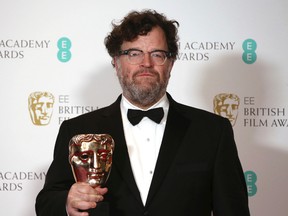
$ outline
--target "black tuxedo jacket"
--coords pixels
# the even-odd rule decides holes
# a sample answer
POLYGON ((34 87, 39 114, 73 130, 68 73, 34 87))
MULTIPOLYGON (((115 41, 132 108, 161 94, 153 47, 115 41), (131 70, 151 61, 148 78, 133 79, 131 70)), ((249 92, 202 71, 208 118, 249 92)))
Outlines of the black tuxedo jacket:
POLYGON ((211 216, 212 212, 214 216, 249 216, 247 191, 242 168, 239 160, 230 122, 226 119, 214 114, 177 103, 168 95, 170 106, 166 126, 154 174, 148 196, 146 204, 142 203, 138 189, 133 176, 125 140, 120 110, 120 97, 112 105, 69 120, 62 123, 57 139, 54 152, 54 159, 47 173, 45 185, 36 198, 36 211, 38 216, 66 216, 65 204, 69 188, 74 182, 73 176, 68 159, 68 142, 74 135, 82 133, 108 133, 114 138, 115 144, 111 174, 107 183, 108 192, 105 196, 104 201, 98 204, 91 215, 100 216, 108 215, 115 216, 211 216))

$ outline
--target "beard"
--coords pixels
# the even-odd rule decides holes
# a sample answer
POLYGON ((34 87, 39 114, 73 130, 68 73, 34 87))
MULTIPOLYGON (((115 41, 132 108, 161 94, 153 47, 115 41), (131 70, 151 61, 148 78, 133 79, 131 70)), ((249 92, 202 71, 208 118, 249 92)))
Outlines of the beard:
POLYGON ((129 80, 127 75, 123 77, 122 72, 118 73, 118 78, 123 91, 123 95, 134 104, 139 105, 143 107, 147 107, 152 105, 156 103, 165 94, 169 79, 170 75, 170 74, 166 75, 162 81, 161 82, 160 77, 158 73, 151 69, 147 69, 140 70, 135 73, 132 78, 132 80, 129 80), (137 75, 141 74, 143 72, 148 72, 153 75, 153 78, 149 77, 137 78, 137 75))

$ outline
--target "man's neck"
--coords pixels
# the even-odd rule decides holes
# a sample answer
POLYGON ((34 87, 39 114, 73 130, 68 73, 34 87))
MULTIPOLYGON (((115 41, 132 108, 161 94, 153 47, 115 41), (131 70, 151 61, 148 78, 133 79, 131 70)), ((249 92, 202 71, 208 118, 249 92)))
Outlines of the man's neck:
POLYGON ((159 102, 163 97, 166 93, 164 93, 164 95, 158 97, 154 100, 149 103, 145 104, 140 101, 137 101, 133 100, 125 95, 123 93, 123 95, 126 99, 130 103, 135 106, 139 108, 139 109, 146 110, 148 109, 159 102))

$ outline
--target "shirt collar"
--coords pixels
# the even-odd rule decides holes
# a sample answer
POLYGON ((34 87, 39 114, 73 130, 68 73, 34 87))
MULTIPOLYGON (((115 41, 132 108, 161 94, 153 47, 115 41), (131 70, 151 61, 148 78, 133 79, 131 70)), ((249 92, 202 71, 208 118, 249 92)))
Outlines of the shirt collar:
MULTIPOLYGON (((147 110, 155 108, 162 107, 164 110, 164 112, 168 111, 169 105, 169 101, 167 96, 166 93, 165 93, 163 97, 157 102, 153 105, 147 109, 146 110, 147 110)), ((136 109, 143 110, 145 109, 142 109, 136 106, 129 102, 127 98, 126 99, 124 95, 122 95, 121 104, 121 106, 125 111, 127 114, 128 109, 136 109)))

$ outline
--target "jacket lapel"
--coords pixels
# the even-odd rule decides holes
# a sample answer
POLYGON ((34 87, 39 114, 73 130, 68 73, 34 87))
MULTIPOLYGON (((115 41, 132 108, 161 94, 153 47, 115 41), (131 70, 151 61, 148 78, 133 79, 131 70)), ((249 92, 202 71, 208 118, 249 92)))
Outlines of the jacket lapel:
MULTIPOLYGON (((190 123, 177 108, 178 107, 177 103, 173 100, 169 94, 167 94, 169 99, 170 105, 169 112, 167 118, 167 122, 165 130, 163 137, 161 146, 149 192, 146 203, 147 207, 151 202, 156 193, 158 189, 161 185, 172 162, 173 162, 179 148, 182 142, 183 138, 190 123)), ((121 116, 120 107, 121 96, 119 96, 116 102, 109 106, 104 114, 107 121, 105 126, 109 131, 115 142, 115 148, 113 156, 112 172, 114 168, 118 174, 119 173, 123 179, 127 184, 127 186, 131 191, 140 204, 143 205, 140 194, 135 181, 132 170, 125 138, 124 133, 122 120, 121 116)))
POLYGON ((151 184, 146 204, 147 207, 155 195, 158 189, 161 185, 167 173, 170 166, 174 159, 181 144, 187 129, 190 123, 177 109, 177 103, 172 99, 170 95, 168 96, 170 103, 169 113, 168 113, 166 126, 165 131, 163 137, 161 146, 157 161, 153 178, 151 184))

